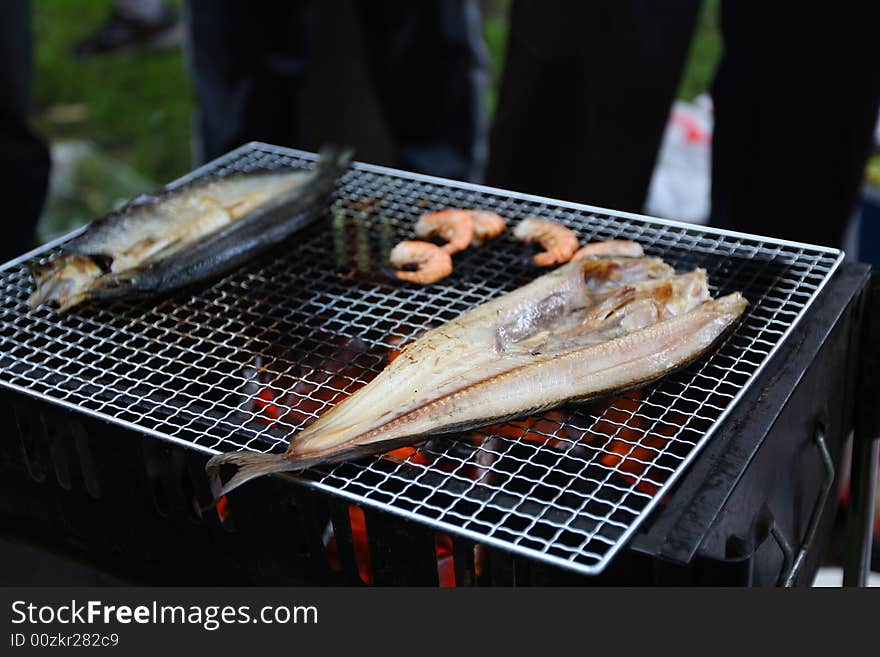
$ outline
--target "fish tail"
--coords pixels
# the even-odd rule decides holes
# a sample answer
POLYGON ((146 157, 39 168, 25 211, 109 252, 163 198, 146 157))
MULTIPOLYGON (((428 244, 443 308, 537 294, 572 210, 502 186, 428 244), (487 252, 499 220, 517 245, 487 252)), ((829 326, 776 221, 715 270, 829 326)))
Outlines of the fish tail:
POLYGON ((341 148, 334 145, 323 145, 319 152, 319 165, 326 163, 336 169, 345 170, 351 163, 354 156, 354 149, 349 147, 341 148))
POLYGON ((131 270, 106 274, 97 279, 94 285, 90 288, 89 293, 90 298, 94 300, 104 301, 111 300, 127 296, 137 296, 140 292, 139 288, 141 271, 139 267, 131 270))
POLYGON ((216 455, 207 462, 205 468, 214 498, 215 502, 223 496, 249 480, 268 474, 301 469, 300 465, 294 463, 287 459, 284 454, 254 452, 250 451, 239 451, 216 455), (224 482, 221 477, 221 470, 225 467, 235 467, 236 471, 229 479, 224 482))

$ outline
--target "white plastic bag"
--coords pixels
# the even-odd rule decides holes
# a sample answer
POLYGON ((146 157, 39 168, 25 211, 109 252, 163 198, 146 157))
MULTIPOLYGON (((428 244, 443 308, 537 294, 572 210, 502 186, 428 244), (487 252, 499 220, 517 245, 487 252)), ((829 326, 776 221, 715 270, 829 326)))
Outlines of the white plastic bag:
POLYGON ((712 103, 708 95, 701 95, 692 103, 676 101, 671 110, 650 186, 645 210, 647 214, 670 219, 701 224, 707 223, 710 212, 711 146, 713 122, 712 103))

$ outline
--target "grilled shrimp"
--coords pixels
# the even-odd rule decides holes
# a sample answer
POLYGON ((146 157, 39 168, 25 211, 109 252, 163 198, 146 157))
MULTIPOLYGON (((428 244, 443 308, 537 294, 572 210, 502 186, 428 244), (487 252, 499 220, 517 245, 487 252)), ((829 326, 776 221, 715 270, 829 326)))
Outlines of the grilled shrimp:
POLYGON ((480 246, 486 242, 495 238, 505 231, 506 225, 505 219, 496 213, 484 210, 471 210, 467 211, 473 216, 475 222, 473 239, 471 243, 472 246, 480 246))
POLYGON ((578 247, 578 238, 572 230, 558 223, 534 218, 527 218, 518 224, 514 230, 514 238, 526 243, 537 242, 546 250, 535 255, 533 259, 537 266, 549 266, 569 261, 578 247))
POLYGON ((451 255, 441 247, 429 242, 407 240, 399 243, 393 248, 390 254, 390 262, 394 267, 399 269, 408 265, 417 265, 414 271, 401 270, 394 272, 398 279, 414 283, 427 284, 435 282, 449 275, 453 268, 451 255))
POLYGON ((474 236, 475 220, 470 212, 457 209, 447 209, 423 215, 417 222, 414 229, 417 236, 424 239, 435 235, 448 242, 440 248, 450 255, 466 249, 471 243, 474 236))
POLYGON ((618 256, 641 257, 644 255, 642 247, 639 243, 628 240, 608 240, 604 241, 590 243, 582 247, 575 252, 571 259, 576 260, 583 257, 596 256, 618 256))

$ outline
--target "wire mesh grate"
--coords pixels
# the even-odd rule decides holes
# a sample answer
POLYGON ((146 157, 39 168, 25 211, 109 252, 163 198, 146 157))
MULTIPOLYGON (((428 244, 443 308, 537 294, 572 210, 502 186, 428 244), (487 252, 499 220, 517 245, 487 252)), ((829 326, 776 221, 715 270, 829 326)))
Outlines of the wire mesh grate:
MULTIPOLYGON (((512 223, 531 215, 560 221, 577 231, 582 242, 620 237, 640 241, 648 255, 661 257, 679 270, 706 268, 713 297, 739 289, 751 303, 745 318, 717 350, 643 390, 428 442, 355 462, 311 469, 294 477, 306 485, 582 573, 599 573, 678 477, 819 292, 842 259, 839 251, 685 225, 358 164, 340 182, 333 205, 321 220, 276 249, 223 278, 154 300, 89 306, 61 316, 44 307, 28 313, 27 298, 33 287, 27 265, 53 256, 63 239, 4 266, 0 274, 0 385, 209 453, 239 449, 282 451, 294 433, 373 378, 406 342, 472 307, 522 285, 541 273, 531 263, 532 248, 504 236, 487 246, 456 254, 454 274, 436 284, 420 288, 400 283, 387 275, 387 254, 397 241, 412 237, 412 223, 425 211, 447 207, 479 207, 497 211, 512 223)), ((186 177, 239 170, 312 165, 313 154, 250 143, 186 177)))

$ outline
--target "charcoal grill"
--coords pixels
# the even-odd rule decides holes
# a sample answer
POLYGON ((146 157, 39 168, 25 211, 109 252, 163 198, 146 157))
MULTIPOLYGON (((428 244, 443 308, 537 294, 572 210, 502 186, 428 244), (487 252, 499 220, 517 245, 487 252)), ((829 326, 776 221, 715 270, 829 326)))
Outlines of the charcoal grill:
MULTIPOLYGON (((575 577, 639 572, 647 559, 691 564, 701 554, 754 567, 756 546, 773 544, 775 569, 792 575, 800 543, 825 528, 854 403, 855 365, 830 376, 832 352, 846 362, 853 357, 868 281, 865 269, 845 267, 837 250, 637 216, 356 163, 341 181, 327 215, 272 252, 221 279, 155 300, 89 306, 61 316, 44 307, 28 313, 29 263, 50 258, 70 235, 5 265, 0 272, 4 293, 0 310, 0 382, 18 440, 4 446, 5 462, 43 502, 33 514, 73 534, 81 557, 95 543, 124 571, 125 536, 141 541, 148 525, 166 542, 168 533, 143 519, 145 498, 165 521, 178 515, 192 521, 180 535, 207 547, 219 534, 228 545, 264 554, 263 573, 284 568, 283 552, 311 557, 299 578, 315 578, 314 558, 354 580, 407 581, 406 573, 434 571, 438 552, 452 553, 458 583, 485 578, 489 562, 498 582, 528 568, 575 577), (422 331, 535 278, 530 249, 506 236, 487 246, 457 255, 454 275, 430 287, 416 287, 396 282, 387 274, 387 254, 397 241, 412 237, 412 223, 425 211, 452 206, 490 208, 514 222, 533 215, 567 224, 585 241, 627 237, 680 269, 706 268, 713 297, 739 289, 751 303, 743 320, 714 352, 642 391, 468 434, 432 439, 420 447, 252 483, 223 502, 218 517, 201 513, 209 498, 201 469, 206 456, 230 450, 284 451, 290 435, 380 372, 391 354, 422 331), (768 440, 809 368, 818 379, 825 411, 797 424, 798 469, 785 479, 796 502, 790 518, 777 519, 759 494, 736 501, 743 481, 772 479, 788 449, 768 440), (228 538, 259 519, 266 533, 287 521, 292 535, 260 546, 228 538), (47 486, 79 491, 104 508, 101 516, 50 501, 47 486), (770 397, 779 397, 756 431, 747 414, 770 397), (783 357, 801 359, 785 381, 767 366, 783 357), (358 512, 376 543, 359 548, 358 512), (762 449, 777 453, 757 469, 749 463, 762 449), (124 495, 125 484, 144 486, 140 495, 124 495), (131 524, 120 520, 134 506, 139 519, 131 524), (433 555, 420 560, 400 556, 412 552, 433 555), (724 461, 736 470, 712 473, 724 461)), ((199 169, 175 184, 208 174, 314 164, 313 154, 253 142, 199 169)), ((20 495, 21 487, 5 491, 11 526, 32 537, 41 533, 7 497, 20 495)), ((248 581, 261 569, 238 567, 228 554, 222 566, 248 581)))

